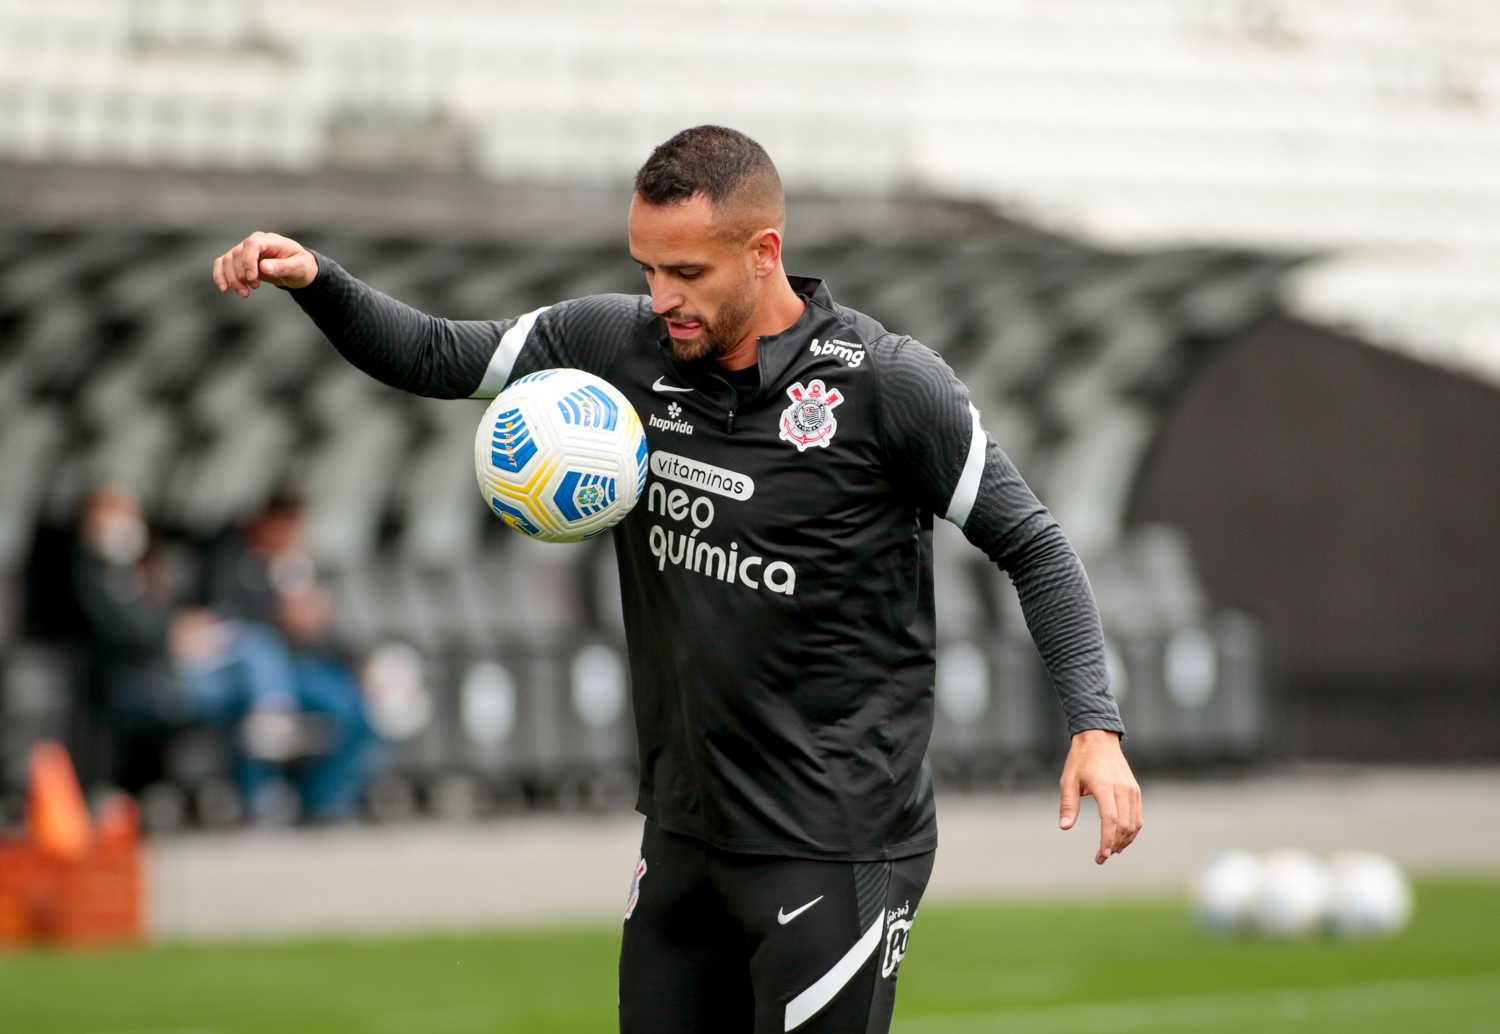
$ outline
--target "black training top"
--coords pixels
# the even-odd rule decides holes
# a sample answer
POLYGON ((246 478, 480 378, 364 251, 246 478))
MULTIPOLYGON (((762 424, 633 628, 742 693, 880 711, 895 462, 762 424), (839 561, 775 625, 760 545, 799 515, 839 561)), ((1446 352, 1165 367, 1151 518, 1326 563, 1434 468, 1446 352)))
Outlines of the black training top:
POLYGON ((667 829, 734 852, 859 861, 899 858, 936 846, 935 812, 926 753, 933 720, 935 661, 931 536, 934 515, 952 521, 1014 579, 1026 620, 1063 703, 1070 730, 1123 729, 1108 683, 1100 623, 1084 570, 1059 528, 981 425, 966 390, 936 353, 833 301, 821 280, 790 278, 807 308, 791 329, 758 339, 758 379, 724 373, 714 362, 679 363, 646 296, 603 295, 563 302, 514 319, 470 323, 432 318, 373 290, 321 255, 318 277, 293 295, 348 361, 390 385, 433 398, 490 397, 524 374, 557 367, 577 367, 610 381, 637 407, 650 444, 650 475, 643 499, 614 530, 628 638, 641 776, 638 809, 667 829))

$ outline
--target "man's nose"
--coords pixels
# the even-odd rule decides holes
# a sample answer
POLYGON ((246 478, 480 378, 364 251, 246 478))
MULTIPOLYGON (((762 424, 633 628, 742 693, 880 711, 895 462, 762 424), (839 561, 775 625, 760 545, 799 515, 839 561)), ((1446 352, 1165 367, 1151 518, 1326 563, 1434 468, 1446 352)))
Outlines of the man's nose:
POLYGON ((679 291, 654 291, 652 297, 652 305, 653 313, 660 316, 682 307, 685 299, 679 291))

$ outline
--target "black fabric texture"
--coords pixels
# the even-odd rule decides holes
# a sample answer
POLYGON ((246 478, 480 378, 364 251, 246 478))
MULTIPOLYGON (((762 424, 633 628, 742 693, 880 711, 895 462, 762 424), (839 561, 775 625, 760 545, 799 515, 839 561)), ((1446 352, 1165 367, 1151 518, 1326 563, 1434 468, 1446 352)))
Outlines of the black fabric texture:
POLYGON ((344 358, 370 376, 393 387, 424 396, 447 399, 468 397, 478 387, 502 334, 515 323, 514 319, 491 321, 456 321, 430 316, 369 287, 326 256, 314 252, 319 271, 312 284, 289 292, 344 358))
POLYGON ((853 876, 858 913, 859 930, 866 930, 878 917, 884 906, 891 862, 853 862, 853 876))
MULTIPOLYGON (((986 433, 984 467, 974 504, 963 526, 965 536, 1013 579, 1029 630, 1062 700, 1070 734, 1089 729, 1124 730, 1109 684, 1100 619, 1084 567, 1060 528, 998 445, 986 433)), ((872 353, 883 369, 880 381, 883 423, 890 453, 919 497, 938 517, 945 514, 971 446, 972 424, 968 391, 940 356, 910 338, 886 336, 872 343, 872 353)))
MULTIPOLYGON (((806 309, 793 326, 759 340, 754 393, 742 399, 737 380, 710 361, 678 362, 646 296, 604 295, 565 301, 539 312, 524 340, 497 345, 516 320, 459 323, 427 317, 364 286, 321 256, 319 278, 294 295, 351 362, 389 384, 423 395, 461 398, 548 368, 575 367, 600 376, 624 394, 641 418, 650 455, 647 480, 637 507, 613 529, 629 648, 640 771, 639 809, 667 830, 731 852, 873 863, 924 854, 937 844, 936 816, 926 752, 933 721, 936 638, 931 557, 932 520, 949 512, 975 437, 968 392, 936 353, 834 302, 821 280, 790 278, 806 309)), ((1084 570, 1057 525, 993 442, 985 439, 985 460, 964 533, 1011 576, 1072 730, 1123 728, 1107 686, 1102 631, 1084 570)))
POLYGON ((758 393, 760 388, 759 369, 753 365, 737 370, 725 372, 724 377, 735 390, 739 406, 742 406, 753 400, 758 393))
POLYGON ((1004 452, 987 434, 984 471, 973 507, 964 528, 965 536, 1012 577, 1029 630, 1063 702, 1069 734, 1095 729, 1126 732, 1110 687, 1101 625, 1095 600, 1083 565, 1051 514, 1042 507, 1004 452))
POLYGON ((647 819, 640 853, 646 869, 639 878, 638 894, 624 923, 619 972, 620 1031, 624 1034, 784 1034, 788 1005, 837 965, 876 923, 881 925, 878 942, 822 1009, 792 1029, 799 1034, 885 1034, 889 1027, 906 939, 932 869, 933 852, 888 863, 827 862, 722 852, 691 838, 673 834, 647 819))

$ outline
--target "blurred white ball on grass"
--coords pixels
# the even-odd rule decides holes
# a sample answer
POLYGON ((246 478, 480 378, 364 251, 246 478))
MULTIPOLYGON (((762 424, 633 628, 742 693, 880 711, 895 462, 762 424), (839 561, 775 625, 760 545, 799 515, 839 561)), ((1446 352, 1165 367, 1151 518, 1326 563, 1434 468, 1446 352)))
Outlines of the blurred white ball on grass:
POLYGON ((1409 882, 1399 866, 1384 856, 1371 853, 1344 853, 1330 859, 1331 888, 1327 914, 1329 927, 1335 932, 1348 937, 1362 937, 1388 935, 1400 929, 1409 921, 1413 907, 1413 896, 1409 882))
POLYGON ((1387 935, 1398 931, 1409 921, 1414 905, 1409 882, 1399 866, 1384 856, 1361 851, 1336 855, 1327 863, 1302 850, 1279 850, 1260 856, 1238 849, 1213 856, 1201 866, 1189 887, 1189 905, 1201 926, 1217 932, 1251 930, 1271 937, 1289 938, 1327 931, 1349 938, 1387 935))
POLYGON ((1195 914, 1202 925, 1214 930, 1227 931, 1241 928, 1250 921, 1260 889, 1262 864, 1258 856, 1246 851, 1229 851, 1209 859, 1201 868, 1190 889, 1190 898, 1195 914))
POLYGON ((646 480, 648 448, 640 418, 624 395, 603 379, 577 369, 542 370, 521 378, 493 399, 478 427, 475 442, 475 465, 480 491, 488 507, 510 527, 535 539, 550 542, 577 542, 600 534, 625 517, 638 501, 646 480))
POLYGON ((1326 863, 1308 852, 1297 850, 1273 851, 1264 857, 1260 889, 1255 901, 1253 912, 1255 924, 1262 932, 1275 936, 1296 936, 1312 932, 1320 927, 1330 898, 1331 882, 1326 863))

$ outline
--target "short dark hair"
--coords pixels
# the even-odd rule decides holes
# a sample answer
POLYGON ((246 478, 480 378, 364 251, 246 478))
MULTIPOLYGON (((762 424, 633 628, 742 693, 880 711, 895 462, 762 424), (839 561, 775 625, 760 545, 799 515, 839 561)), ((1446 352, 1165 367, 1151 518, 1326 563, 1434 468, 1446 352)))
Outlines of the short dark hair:
POLYGON ((774 203, 779 212, 783 207, 782 186, 776 167, 762 146, 741 131, 715 125, 703 125, 681 131, 655 149, 635 176, 635 191, 646 204, 660 206, 682 202, 702 192, 716 209, 750 188, 763 196, 754 200, 774 203))

